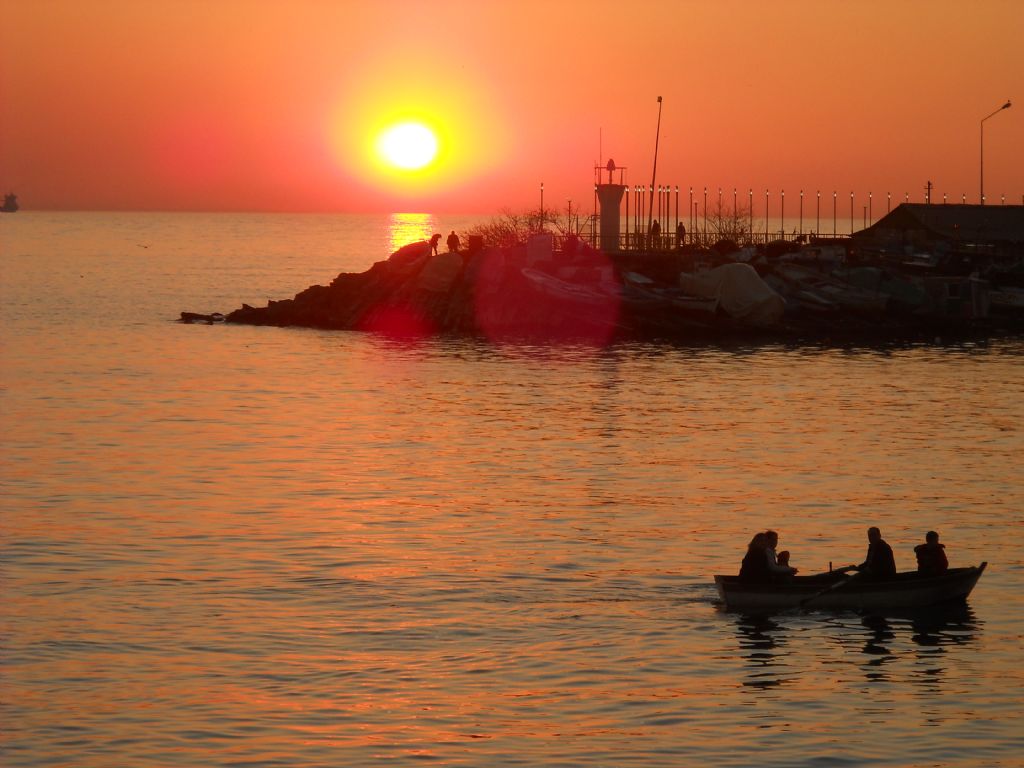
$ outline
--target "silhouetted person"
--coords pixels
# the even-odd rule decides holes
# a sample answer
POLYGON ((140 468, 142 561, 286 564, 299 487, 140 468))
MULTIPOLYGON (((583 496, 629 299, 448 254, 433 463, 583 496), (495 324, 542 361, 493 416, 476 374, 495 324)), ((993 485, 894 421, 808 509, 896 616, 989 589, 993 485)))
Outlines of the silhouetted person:
POLYGON ((748 545, 747 551, 742 561, 739 577, 742 582, 751 583, 767 583, 771 581, 771 575, 768 569, 766 551, 767 544, 765 532, 758 532, 752 539, 748 545))
POLYGON ((682 221, 678 221, 676 229, 676 245, 677 249, 681 249, 685 241, 685 237, 686 231, 682 221))
POLYGON ((651 249, 660 248, 660 239, 661 229, 659 220, 655 220, 652 224, 650 232, 651 238, 651 249))
POLYGON ((430 243, 431 249, 433 254, 437 255, 438 251, 438 247, 441 236, 439 233, 436 233, 431 236, 430 243))
POLYGON ((917 545, 914 549, 918 565, 918 572, 923 575, 935 576, 944 573, 948 570, 948 560, 944 550, 944 545, 939 542, 939 533, 930 530, 926 535, 926 543, 917 545))
POLYGON ((460 244, 460 240, 454 230, 452 230, 448 237, 446 241, 449 252, 454 252, 459 250, 460 244))
POLYGON ((778 533, 770 530, 765 532, 765 552, 766 566, 772 581, 787 581, 797 573, 797 569, 788 565, 789 554, 786 557, 786 564, 779 563, 776 553, 776 549, 778 542, 778 533))
POLYGON ((868 533, 869 547, 865 561, 855 568, 873 580, 895 576, 896 568, 892 549, 882 538, 878 527, 870 527, 868 533))

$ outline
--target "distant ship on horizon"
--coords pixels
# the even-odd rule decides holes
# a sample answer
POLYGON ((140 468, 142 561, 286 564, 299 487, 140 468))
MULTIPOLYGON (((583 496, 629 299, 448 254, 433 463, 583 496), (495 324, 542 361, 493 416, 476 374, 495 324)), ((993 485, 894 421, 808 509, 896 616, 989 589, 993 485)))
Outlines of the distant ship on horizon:
POLYGON ((15 212, 19 210, 16 193, 9 193, 4 196, 4 202, 2 206, 0 206, 0 212, 15 212))

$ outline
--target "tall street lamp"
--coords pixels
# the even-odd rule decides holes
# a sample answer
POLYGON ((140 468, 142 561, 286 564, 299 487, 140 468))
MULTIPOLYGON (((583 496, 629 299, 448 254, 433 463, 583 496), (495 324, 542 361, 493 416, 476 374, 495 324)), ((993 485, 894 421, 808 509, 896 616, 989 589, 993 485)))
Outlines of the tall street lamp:
POLYGON ((1011 107, 1011 103, 1008 99, 1006 103, 985 117, 980 122, 980 204, 985 205, 984 186, 984 125, 985 121, 1002 111, 1011 107))
POLYGON ((652 226, 654 203, 654 188, 656 181, 656 167, 657 163, 658 147, 660 136, 660 121, 662 109, 662 98, 659 94, 657 98, 658 108, 658 115, 656 133, 656 139, 652 172, 652 181, 650 187, 650 205, 648 213, 647 230, 649 235, 652 226))

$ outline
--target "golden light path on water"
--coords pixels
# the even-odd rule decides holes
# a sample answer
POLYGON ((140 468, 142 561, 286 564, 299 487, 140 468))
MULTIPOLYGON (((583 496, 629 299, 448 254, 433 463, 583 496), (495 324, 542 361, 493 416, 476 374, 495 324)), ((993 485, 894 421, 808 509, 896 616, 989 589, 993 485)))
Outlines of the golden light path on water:
POLYGON ((444 765, 787 766, 1013 765, 1021 751, 1020 692, 1024 688, 1020 457, 1024 452, 1024 346, 1018 338, 984 344, 857 348, 530 345, 447 338, 402 342, 369 334, 234 326, 184 326, 170 322, 181 309, 222 310, 284 297, 385 258, 400 226, 445 232, 462 226, 446 218, 20 214, 3 223, 0 318, 5 330, 0 400, 0 560, 3 564, 0 751, 5 766, 213 765, 371 766, 425 759, 444 765), (792 612, 760 620, 723 611, 715 602, 711 575, 735 570, 752 531, 771 526, 805 573, 862 559, 869 524, 879 524, 904 569, 927 529, 939 530, 953 564, 991 563, 967 607, 925 615, 872 616, 792 612))
POLYGON ((434 233, 438 232, 436 219, 433 215, 422 213, 394 213, 389 216, 388 232, 389 252, 396 251, 406 245, 419 241, 429 240, 434 233))

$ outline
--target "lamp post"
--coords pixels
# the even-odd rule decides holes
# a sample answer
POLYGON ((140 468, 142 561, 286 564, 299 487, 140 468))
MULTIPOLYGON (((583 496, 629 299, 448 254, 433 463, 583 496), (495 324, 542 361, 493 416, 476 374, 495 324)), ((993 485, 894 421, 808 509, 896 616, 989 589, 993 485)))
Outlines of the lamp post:
POLYGON ((691 239, 694 231, 695 225, 695 217, 693 213, 694 202, 693 199, 693 189, 691 185, 689 188, 689 200, 688 215, 690 219, 690 225, 689 229, 691 234, 691 239))
POLYGON ((708 191, 705 185, 703 192, 703 212, 702 229, 705 240, 707 235, 707 214, 708 210, 707 205, 707 197, 708 191))
POLYGON ((660 121, 662 109, 662 96, 657 96, 658 110, 658 115, 656 133, 656 140, 652 173, 652 180, 650 188, 650 208, 648 212, 647 231, 649 235, 651 229, 653 217, 653 202, 654 188, 656 181, 656 168, 658 151, 658 147, 660 136, 660 121))
POLYGON ((1008 99, 1006 103, 985 117, 981 119, 980 124, 980 204, 985 205, 984 186, 984 125, 985 121, 997 114, 1001 111, 1011 107, 1011 103, 1008 99))
POLYGON ((803 233, 802 229, 803 227, 803 201, 804 193, 802 189, 800 191, 799 220, 799 234, 802 239, 803 233))
POLYGON ((815 234, 820 237, 820 200, 821 194, 819 189, 816 194, 817 194, 816 217, 816 223, 815 234))
POLYGON ((785 210, 784 206, 785 198, 785 192, 783 188, 781 191, 780 214, 781 218, 780 219, 781 239, 784 240, 785 238, 785 210))
POLYGON ((751 240, 753 239, 753 195, 752 188, 748 188, 748 198, 749 204, 748 209, 749 221, 749 225, 751 240))
POLYGON ((544 226, 544 184, 545 183, 541 182, 540 187, 540 222, 539 229, 543 232, 544 226))
POLYGON ((834 189, 833 196, 833 237, 836 237, 837 225, 837 193, 834 189))

